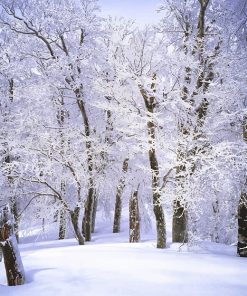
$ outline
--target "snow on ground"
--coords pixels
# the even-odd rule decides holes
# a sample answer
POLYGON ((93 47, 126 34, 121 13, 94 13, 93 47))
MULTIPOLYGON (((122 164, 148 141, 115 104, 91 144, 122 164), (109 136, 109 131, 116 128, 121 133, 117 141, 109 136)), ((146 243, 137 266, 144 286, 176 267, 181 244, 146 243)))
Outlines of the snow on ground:
POLYGON ((119 234, 111 234, 110 227, 102 227, 94 234, 93 241, 84 246, 78 246, 75 239, 67 239, 63 241, 51 241, 21 244, 20 248, 26 273, 27 282, 24 286, 12 287, 7 287, 4 270, 3 262, 0 263, 0 296, 68 296, 72 295, 101 296, 174 296, 178 295, 189 296, 242 296, 247 295, 247 259, 235 256, 236 247, 216 244, 207 244, 193 252, 188 252, 185 247, 179 252, 179 244, 173 244, 164 250, 155 249, 155 241, 150 236, 144 237, 141 243, 129 245, 127 229, 119 234))

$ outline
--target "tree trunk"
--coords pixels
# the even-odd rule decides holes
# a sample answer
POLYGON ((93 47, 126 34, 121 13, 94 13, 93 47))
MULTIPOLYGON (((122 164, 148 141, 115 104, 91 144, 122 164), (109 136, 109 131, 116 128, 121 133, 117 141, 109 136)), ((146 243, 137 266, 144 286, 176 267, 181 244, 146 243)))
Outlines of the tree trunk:
MULTIPOLYGON (((241 257, 247 257, 247 195, 246 193, 242 193, 240 199, 238 210, 238 237, 237 252, 240 256, 241 257)), ((246 184, 247 186, 247 181, 246 184)))
POLYGON ((63 240, 65 238, 66 228, 66 214, 64 210, 62 208, 60 211, 59 227, 59 240, 63 240))
MULTIPOLYGON (((139 84, 140 91, 145 103, 146 109, 148 113, 148 119, 147 126, 149 149, 149 161, 151 170, 152 178, 152 185, 153 205, 153 209, 156 221, 157 239, 157 248, 166 248, 166 229, 165 218, 163 208, 161 202, 161 189, 160 184, 159 169, 158 160, 156 154, 155 144, 156 140, 155 135, 155 125, 153 117, 154 111, 156 104, 156 100, 154 96, 150 96, 143 87, 139 84)), ((155 95, 155 84, 156 76, 154 73, 153 78, 153 82, 151 88, 155 95)))
POLYGON ((11 213, 10 207, 7 206, 0 210, 0 246, 2 250, 7 279, 8 285, 11 286, 22 285, 25 281, 25 277, 24 270, 17 243, 16 238, 13 231, 13 216, 11 213))
POLYGON ((114 214, 113 233, 119 233, 120 231, 121 218, 122 208, 122 196, 125 185, 125 175, 128 169, 128 163, 129 159, 127 158, 126 158, 123 163, 123 165, 122 170, 124 175, 120 180, 119 184, 117 188, 116 197, 114 214))
POLYGON ((175 242, 181 242, 185 243, 188 241, 187 224, 187 212, 185 208, 181 204, 179 200, 175 200, 177 201, 174 201, 173 210, 172 230, 172 241, 175 242))
POLYGON ((140 240, 140 216, 139 212, 138 195, 138 190, 136 190, 132 195, 130 200, 129 207, 129 241, 130 243, 139 242, 140 240))
MULTIPOLYGON (((247 195, 246 191, 247 185, 247 178, 245 181, 244 188, 241 194, 239 202, 238 211, 238 238, 237 253, 242 257, 247 257, 247 195)), ((246 144, 247 144, 247 116, 245 116, 243 122, 243 139, 246 144)))
POLYGON ((94 233, 95 231, 96 218, 97 210, 98 202, 98 198, 97 191, 95 191, 94 194, 94 201, 93 206, 92 221, 91 232, 94 233))
MULTIPOLYGON (((66 213, 65 209, 61 208, 57 211, 57 220, 59 220, 59 240, 61 240, 65 238, 66 228, 66 213)), ((61 183, 61 194, 65 196, 66 192, 66 184, 64 180, 62 180, 61 183)), ((64 138, 62 132, 61 134, 62 144, 64 143, 64 138)), ((61 152, 63 155, 63 148, 61 152)), ((61 120, 61 122, 63 122, 62 118, 61 120)), ((65 117, 61 117, 63 118, 65 117)))
POLYGON ((160 195, 158 194, 153 193, 153 209, 155 216, 156 220, 157 238, 157 248, 165 248, 166 246, 166 228, 164 212, 161 204, 160 203, 160 195))
POLYGON ((12 197, 10 203, 11 207, 11 211, 13 215, 14 221, 13 225, 14 233, 16 237, 17 243, 19 243, 19 222, 18 209, 16 197, 14 195, 13 199, 12 197))
POLYGON ((185 162, 185 158, 184 153, 178 153, 179 163, 181 164, 177 167, 176 174, 177 197, 173 202, 173 207, 172 228, 172 242, 177 243, 186 243, 188 240, 187 226, 188 220, 187 215, 188 217, 187 211, 184 205, 181 201, 183 200, 183 190, 185 185, 186 179, 188 176, 186 174, 186 168, 184 164, 183 163, 185 162))
POLYGON ((88 178, 88 192, 87 199, 85 204, 85 208, 84 215, 82 223, 82 232, 84 233, 86 242, 91 240, 92 224, 93 210, 94 204, 95 186, 93 178, 94 164, 93 165, 92 145, 90 139, 89 141, 90 133, 90 129, 89 122, 82 95, 82 91, 81 88, 77 88, 75 91, 76 96, 77 100, 77 104, 81 113, 83 120, 86 139, 87 164, 89 177, 88 178))
POLYGON ((79 210, 75 209, 75 211, 71 211, 70 213, 71 219, 72 224, 74 229, 75 235, 78 241, 79 245, 83 245, 85 244, 85 240, 79 228, 78 222, 79 218, 79 210))
MULTIPOLYGON (((11 198, 10 196, 9 203, 11 208, 11 212, 13 215, 13 219, 14 219, 13 223, 13 227, 14 233, 16 237, 17 242, 19 242, 19 222, 18 209, 16 197, 13 190, 14 186, 14 178, 10 175, 12 174, 11 169, 8 169, 8 178, 7 176, 10 192, 11 198)), ((5 156, 5 163, 10 164, 11 164, 11 157, 9 154, 6 158, 5 156)))
POLYGON ((93 181, 94 180, 90 179, 90 183, 91 185, 89 189, 87 199, 86 201, 84 214, 82 226, 83 233, 85 236, 85 240, 87 241, 91 241, 92 225, 93 210, 94 204, 94 196, 95 194, 93 181))
MULTIPOLYGON (((207 8, 210 0, 199 0, 200 6, 197 29, 197 36, 194 47, 192 51, 192 56, 198 55, 198 61, 200 66, 198 68, 198 74, 196 78, 196 86, 194 91, 190 95, 189 91, 192 80, 191 76, 192 72, 190 66, 185 68, 185 72, 184 85, 181 92, 181 99, 194 108, 195 100, 193 98, 201 92, 204 95, 208 90, 210 84, 214 77, 213 68, 213 62, 206 63, 204 56, 205 19, 207 8)), ((195 169, 195 163, 193 163, 193 157, 200 151, 204 150, 204 147, 198 147, 198 143, 195 143, 193 148, 189 151, 179 143, 178 146, 178 154, 177 156, 179 164, 176 174, 176 178, 178 191, 178 195, 174 201, 172 239, 173 237, 173 242, 179 242, 183 243, 188 241, 187 224, 188 224, 187 211, 184 205, 183 189, 185 188, 185 183, 195 169), (189 168, 185 166, 185 162, 189 163, 189 168)), ((206 117, 209 104, 207 99, 203 98, 195 113, 196 125, 193 127, 189 121, 183 121, 179 120, 178 125, 179 136, 184 141, 191 141, 191 136, 195 141, 202 137, 202 130, 206 117)), ((217 54, 219 47, 218 44, 215 48, 215 55, 217 54)), ((185 34, 185 42, 188 41, 187 31, 185 34)), ((185 53, 188 54, 188 49, 185 43, 185 53)))

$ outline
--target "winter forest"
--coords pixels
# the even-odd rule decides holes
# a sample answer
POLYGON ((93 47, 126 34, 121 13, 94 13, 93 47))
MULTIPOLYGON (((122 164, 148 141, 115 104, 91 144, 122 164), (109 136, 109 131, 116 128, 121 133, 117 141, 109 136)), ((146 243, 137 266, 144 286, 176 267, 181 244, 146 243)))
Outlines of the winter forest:
MULTIPOLYGON (((159 0, 154 7, 157 17, 151 24, 139 24, 123 13, 124 17, 104 14, 104 8, 98 0, 0 0, 0 271, 0 295, 62 295, 79 294, 84 291, 85 295, 146 296, 156 291, 156 295, 177 295, 184 289, 184 295, 244 295, 247 290, 246 278, 247 272, 246 260, 247 254, 247 8, 247 0, 159 0), (118 281, 120 287, 97 283, 97 275, 106 273, 105 279, 118 281), (194 283, 200 264, 204 270, 202 277, 215 272, 214 277, 194 283), (96 280, 90 278, 90 285, 84 282, 90 269, 96 280), (183 277, 187 278, 188 287, 180 283, 183 277), (65 272, 72 278, 65 285, 65 272), (143 281, 132 278, 136 272, 143 281), (161 269, 153 271, 153 283, 151 277, 153 267, 161 269), (191 275, 187 274, 191 263, 191 275)), ((146 1, 138 7, 141 14, 146 1)))

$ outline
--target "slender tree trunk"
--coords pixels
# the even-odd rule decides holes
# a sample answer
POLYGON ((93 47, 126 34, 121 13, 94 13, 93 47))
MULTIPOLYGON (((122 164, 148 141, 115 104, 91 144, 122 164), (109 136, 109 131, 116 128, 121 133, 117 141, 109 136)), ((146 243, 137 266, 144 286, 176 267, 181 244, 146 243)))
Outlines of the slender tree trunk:
POLYGON ((18 205, 17 201, 16 196, 13 196, 13 199, 12 197, 10 202, 11 208, 11 210, 13 215, 14 221, 13 225, 14 233, 16 237, 17 243, 19 243, 19 224, 18 205))
POLYGON ((83 245, 85 244, 85 240, 80 230, 79 225, 79 213, 80 209, 78 208, 79 209, 75 209, 75 211, 70 211, 70 215, 72 224, 74 229, 75 235, 78 241, 79 245, 83 245))
MULTIPOLYGON (((65 139, 64 132, 63 128, 65 123, 66 115, 69 116, 64 107, 64 95, 62 91, 60 98, 58 101, 59 107, 57 113, 57 120, 59 125, 61 129, 59 130, 61 149, 60 154, 64 157, 65 152, 64 151, 65 139)), ((59 240, 63 240, 65 238, 66 228, 66 212, 63 208, 57 211, 57 219, 59 222, 59 240)), ((66 194, 66 184, 65 180, 62 179, 61 184, 61 194, 65 196, 66 194)))
POLYGON ((159 173, 158 164, 155 152, 154 150, 150 150, 149 153, 151 172, 152 170, 152 181, 153 201, 153 209, 155 216, 156 220, 157 240, 157 248, 165 248, 166 246, 166 228, 164 212, 162 207, 161 200, 161 196, 159 190, 159 173))
MULTIPOLYGON (((9 202, 13 216, 14 221, 13 222, 13 227, 14 233, 16 237, 17 242, 19 242, 19 220, 18 209, 17 200, 15 195, 13 191, 14 181, 13 177, 11 175, 11 171, 9 171, 8 181, 11 194, 11 196, 9 202)), ((9 164, 10 164, 10 156, 9 156, 5 158, 5 162, 9 164)))
POLYGON ((138 195, 138 190, 135 190, 130 199, 129 208, 129 241, 130 243, 139 242, 140 240, 140 216, 139 212, 138 195))
MULTIPOLYGON (((238 209, 238 236, 237 253, 242 257, 247 257, 247 195, 246 193, 242 193, 240 199, 238 209)), ((247 183, 246 181, 246 185, 247 187, 247 183)))
MULTIPOLYGON (((85 240, 83 234, 80 229, 79 224, 79 216, 81 207, 79 205, 74 208, 74 210, 71 210, 68 205, 66 201, 63 199, 62 195, 57 192, 56 191, 57 197, 58 199, 63 207, 64 208, 60 211, 64 211, 64 215, 68 214, 72 224, 76 239, 78 240, 79 245, 83 245, 85 244, 85 240)), ((61 229, 61 232, 65 231, 61 229)), ((61 212, 56 215, 59 216, 57 215, 62 213, 61 212)), ((59 218, 58 216, 57 218, 59 218)))
POLYGON ((0 210, 0 246, 2 250, 7 279, 8 285, 11 286, 22 285, 25 281, 25 277, 24 270, 17 243, 16 238, 13 232, 13 217, 9 205, 0 210))
MULTIPOLYGON (((12 197, 11 195, 10 201, 11 211, 13 215, 14 219, 14 223, 13 225, 14 229, 14 233, 16 237, 17 242, 19 242, 19 224, 18 205, 17 200, 15 195, 14 192, 11 192, 12 197)), ((10 103, 13 103, 14 99, 14 79, 12 78, 8 80, 9 84, 9 99, 10 103)), ((12 188, 14 184, 14 180, 12 176, 11 177, 11 172, 9 172, 8 182, 9 182, 10 189, 12 188)), ((10 154, 7 158, 6 156, 6 162, 10 164, 11 160, 10 154)))
MULTIPOLYGON (((238 211, 238 238, 237 253, 242 257, 247 257, 247 192, 246 194, 247 188, 247 178, 245 181, 244 188, 241 194, 239 202, 238 211)), ((243 139, 246 144, 247 144, 247 116, 245 116, 243 122, 243 139)))
POLYGON ((220 209, 219 205, 219 201, 217 198, 216 201, 212 204, 214 216, 215 226, 213 232, 211 236, 212 240, 213 241, 217 243, 221 242, 218 240, 220 240, 219 233, 220 235, 219 230, 220 232, 219 225, 220 220, 219 222, 220 217, 219 214, 220 209))
POLYGON ((88 190, 87 199, 85 205, 84 217, 82 223, 82 232, 84 233, 86 242, 91 240, 92 224, 93 210, 94 204, 95 186, 93 177, 94 163, 93 165, 92 145, 90 139, 89 141, 90 133, 90 129, 89 122, 87 114, 84 103, 82 98, 81 89, 78 87, 75 91, 76 96, 77 100, 77 104, 81 113, 83 120, 86 139, 87 164, 88 168, 88 190))
POLYGON ((126 158, 123 163, 122 171, 124 175, 122 177, 117 188, 115 205, 114 218, 113 229, 113 233, 119 233, 120 231, 121 220, 122 206, 122 196, 125 185, 125 175, 128 169, 128 163, 129 159, 127 158, 126 158))
POLYGON ((93 210, 92 217, 92 227, 91 225, 92 229, 91 228, 92 232, 93 233, 95 232, 96 216, 97 212, 98 200, 98 196, 97 191, 95 191, 94 196, 93 210))
POLYGON ((91 184, 92 187, 89 188, 87 199, 85 206, 84 216, 83 221, 82 229, 85 236, 85 240, 87 241, 91 241, 92 225, 93 210, 94 204, 94 195, 95 195, 94 191, 93 180, 91 184))
MULTIPOLYGON (((152 185, 153 205, 153 209, 156 221, 157 239, 157 248, 166 248, 166 226, 164 213, 163 208, 161 202, 161 198, 159 170, 158 160, 156 155, 155 142, 156 144, 155 131, 155 125, 153 117, 156 104, 155 96, 152 96, 148 94, 143 87, 144 86, 139 85, 140 91, 145 103, 146 109, 148 113, 148 121, 147 126, 149 149, 149 161, 151 170, 152 178, 152 185)), ((153 82, 151 86, 154 95, 155 95, 155 84, 156 76, 154 73, 153 78, 153 82)))
POLYGON ((177 167, 176 171, 177 193, 177 197, 173 202, 173 207, 172 228, 172 242, 185 243, 188 241, 188 234, 187 230, 188 218, 187 210, 185 207, 184 203, 180 202, 183 200, 183 192, 187 176, 186 168, 184 164, 185 158, 184 151, 182 154, 181 149, 178 155, 180 165, 177 167))
POLYGON ((59 228, 59 240, 63 240, 65 238, 66 230, 66 215, 64 210, 62 208, 60 211, 59 228))

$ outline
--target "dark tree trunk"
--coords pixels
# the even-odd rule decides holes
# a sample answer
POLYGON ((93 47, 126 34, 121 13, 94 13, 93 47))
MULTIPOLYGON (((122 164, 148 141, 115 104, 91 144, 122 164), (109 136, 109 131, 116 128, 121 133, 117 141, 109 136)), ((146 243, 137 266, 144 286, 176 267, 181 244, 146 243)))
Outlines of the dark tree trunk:
POLYGON ((88 170, 88 190, 87 199, 85 204, 85 208, 84 215, 82 223, 82 232, 84 233, 86 242, 91 240, 92 224, 93 212, 94 202, 95 190, 95 186, 93 178, 93 174, 94 168, 92 150, 92 144, 90 140, 89 141, 90 133, 90 128, 89 121, 86 110, 82 95, 82 85, 81 88, 77 88, 75 91, 76 96, 77 100, 77 104, 81 113, 83 120, 86 139, 87 164, 88 170))
MULTIPOLYGON (((65 238, 66 228, 66 212, 64 208, 62 208, 57 211, 57 220, 59 220, 59 240, 61 240, 65 238)), ((61 194, 65 196, 66 192, 66 184, 64 180, 62 180, 61 183, 61 194)), ((64 141, 62 132, 61 134, 62 144, 63 146, 64 141)), ((64 116, 60 117, 63 123, 63 120, 64 116)), ((63 150, 62 148, 62 152, 63 154, 63 150)))
POLYGON ((91 232, 94 233, 95 231, 96 218, 97 210, 98 202, 98 198, 97 191, 95 191, 94 194, 94 201, 93 206, 92 221, 91 232))
POLYGON ((0 246, 2 250, 7 279, 8 285, 11 286, 21 285, 24 284, 25 280, 24 270, 21 259, 17 243, 16 238, 13 231, 13 217, 9 205, 0 210, 0 246))
POLYGON ((173 210, 172 231, 172 241, 175 242, 181 242, 185 243, 188 241, 187 224, 187 212, 185 208, 181 204, 179 200, 175 201, 174 200, 173 210))
MULTIPOLYGON (((60 152, 63 157, 65 153, 64 148, 65 143, 64 130, 63 130, 65 122, 66 116, 68 117, 68 111, 65 109, 64 104, 64 96, 62 91, 60 100, 58 100, 59 107, 57 111, 57 120, 59 125, 61 129, 59 130, 60 138, 60 142, 61 148, 60 152)), ((59 240, 63 240, 65 238, 66 228, 66 211, 63 209, 61 209, 57 211, 56 216, 57 214, 56 220, 59 220, 59 240)), ((64 197, 66 194, 66 184, 65 180, 61 180, 61 193, 64 197)))
POLYGON ((14 234, 15 234, 17 242, 19 243, 19 224, 18 207, 16 198, 14 195, 13 199, 12 197, 10 202, 11 210, 11 211, 13 215, 14 220, 13 225, 14 234))
POLYGON ((79 245, 83 245, 85 244, 85 240, 80 230, 78 222, 79 218, 79 209, 75 209, 75 210, 70 212, 71 220, 74 230, 76 238, 77 238, 79 245))
MULTIPOLYGON (((13 225, 14 234, 15 234, 17 242, 19 242, 19 222, 18 209, 16 197, 14 194, 13 190, 14 184, 14 178, 10 175, 12 174, 11 169, 8 169, 8 177, 7 177, 10 190, 11 194, 11 196, 9 200, 10 208, 11 206, 11 211, 13 215, 14 220, 13 225)), ((5 162, 10 165, 12 160, 10 155, 9 154, 6 158, 5 156, 5 162)))
POLYGON ((219 240, 219 230, 220 232, 219 225, 219 217, 220 219, 219 212, 220 212, 219 201, 217 198, 216 201, 212 204, 214 216, 215 221, 215 225, 214 230, 211 237, 212 237, 212 241, 216 242, 217 243, 221 242, 219 240))
MULTIPOLYGON (((153 209, 156 221, 157 239, 157 248, 166 248, 166 229, 165 218, 163 208, 161 202, 161 189, 160 184, 159 169, 158 160, 156 155, 155 142, 156 144, 155 129, 155 125, 153 117, 156 104, 156 100, 155 96, 150 96, 143 87, 139 84, 140 91, 144 101, 146 109, 148 112, 148 121, 147 126, 149 149, 149 161, 151 170, 152 180, 153 209)), ((153 82, 151 88, 153 91, 153 95, 155 95, 155 84, 156 76, 154 73, 153 78, 153 82)))
POLYGON ((66 214, 64 210, 62 208, 60 211, 59 227, 59 240, 63 240, 65 238, 66 230, 66 214))
POLYGON ((186 182, 186 178, 187 178, 185 165, 182 164, 185 160, 185 158, 184 153, 179 153, 178 156, 180 164, 177 169, 176 171, 177 193, 177 199, 174 200, 173 205, 172 229, 172 242, 176 243, 186 243, 188 240, 187 225, 188 221, 187 217, 188 217, 187 211, 184 205, 181 201, 182 200, 183 200, 182 192, 184 188, 184 182, 186 182))
MULTIPOLYGON (((247 185, 247 180, 246 178, 243 191, 241 194, 239 202, 238 211, 238 238, 237 253, 242 257, 247 257, 247 195, 246 191, 247 185)), ((246 144, 247 144, 247 116, 245 116, 243 122, 243 139, 246 144)))
POLYGON ((93 210, 94 204, 94 194, 95 196, 93 181, 91 180, 91 186, 89 189, 87 199, 85 204, 85 208, 82 226, 83 232, 85 236, 85 240, 87 241, 91 241, 92 225, 93 210))
POLYGON ((125 159, 123 163, 123 165, 122 170, 124 175, 120 180, 119 184, 117 188, 116 197, 114 214, 113 233, 119 233, 120 231, 121 220, 122 206, 122 196, 125 185, 125 175, 128 169, 128 163, 129 159, 125 159))
POLYGON ((242 192, 240 199, 238 210, 238 236, 237 253, 242 257, 247 257, 247 194, 243 193, 242 192))
POLYGON ((5 269, 6 270, 7 282, 9 286, 13 286, 20 285, 24 284, 25 281, 24 274, 22 273, 17 265, 18 258, 19 254, 17 254, 17 252, 15 244, 17 244, 17 241, 13 243, 13 239, 14 240, 16 239, 12 237, 12 239, 8 239, 4 242, 4 246, 2 246, 2 250, 3 254, 5 269))
POLYGON ((166 228, 164 213, 163 208, 161 202, 161 197, 159 189, 159 171, 158 164, 156 156, 154 149, 153 149, 149 151, 150 164, 152 173, 152 181, 153 201, 153 209, 155 216, 156 220, 157 238, 157 248, 165 248, 166 246, 166 228))
POLYGON ((140 216, 139 212, 138 195, 138 190, 136 190, 132 195, 130 199, 129 208, 129 242, 132 243, 139 242, 140 240, 140 216))

